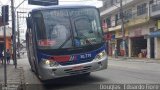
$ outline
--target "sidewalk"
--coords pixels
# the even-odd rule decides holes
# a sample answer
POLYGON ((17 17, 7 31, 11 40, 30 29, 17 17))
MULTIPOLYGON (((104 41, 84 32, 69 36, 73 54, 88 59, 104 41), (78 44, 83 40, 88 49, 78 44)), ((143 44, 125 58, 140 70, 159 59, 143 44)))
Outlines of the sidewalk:
POLYGON ((7 63, 7 87, 4 87, 4 65, 0 64, 0 73, 1 71, 0 76, 0 90, 23 90, 22 87, 23 89, 22 85, 24 84, 24 78, 23 67, 17 66, 17 68, 16 70, 14 64, 13 66, 13 61, 12 63, 8 65, 7 63))
POLYGON ((155 59, 141 58, 134 58, 130 57, 132 58, 126 57, 116 57, 118 58, 112 57, 108 57, 109 60, 113 60, 122 61, 135 62, 139 62, 152 63, 159 63, 160 65, 160 59, 155 59))

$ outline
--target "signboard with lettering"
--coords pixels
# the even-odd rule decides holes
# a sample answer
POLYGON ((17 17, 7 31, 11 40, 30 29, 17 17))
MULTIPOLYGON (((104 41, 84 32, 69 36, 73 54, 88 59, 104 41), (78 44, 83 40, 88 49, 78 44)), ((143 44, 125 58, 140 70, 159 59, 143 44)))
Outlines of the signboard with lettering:
MULTIPOLYGON (((116 31, 115 37, 118 38, 122 38, 123 36, 121 29, 120 31, 116 31)), ((125 36, 128 37, 129 35, 129 31, 127 30, 125 30, 125 36)))
POLYGON ((37 5, 45 6, 54 5, 58 5, 58 0, 28 0, 28 4, 37 5))
POLYGON ((160 31, 160 20, 158 20, 157 23, 157 27, 160 31))

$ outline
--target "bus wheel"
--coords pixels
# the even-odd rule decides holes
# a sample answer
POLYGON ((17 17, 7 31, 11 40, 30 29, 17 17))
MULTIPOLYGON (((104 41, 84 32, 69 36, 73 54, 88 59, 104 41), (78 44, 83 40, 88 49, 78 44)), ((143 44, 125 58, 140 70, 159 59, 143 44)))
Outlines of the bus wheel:
POLYGON ((30 68, 32 72, 35 72, 35 69, 34 71, 33 66, 29 60, 30 66, 30 68))
POLYGON ((38 77, 39 74, 37 66, 34 60, 34 63, 35 73, 38 77))
POLYGON ((34 63, 35 69, 35 73, 39 80, 42 80, 40 74, 39 76, 39 71, 37 66, 35 62, 34 63))
POLYGON ((35 72, 33 69, 32 65, 31 68, 30 68, 32 72, 35 72))

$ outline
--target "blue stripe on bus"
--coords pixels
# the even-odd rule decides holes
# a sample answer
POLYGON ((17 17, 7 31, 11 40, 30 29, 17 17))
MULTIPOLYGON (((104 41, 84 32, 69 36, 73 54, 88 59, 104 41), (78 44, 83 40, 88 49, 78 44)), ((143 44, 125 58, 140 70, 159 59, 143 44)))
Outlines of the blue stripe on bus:
MULTIPOLYGON (((77 54, 68 55, 69 56, 71 57, 68 59, 71 59, 67 61, 75 61, 80 62, 84 62, 84 60, 89 60, 89 61, 94 59, 98 53, 99 53, 106 49, 105 45, 102 46, 102 47, 96 50, 91 51, 89 52, 77 54)), ((39 52, 38 55, 39 62, 41 62, 42 58, 45 59, 49 59, 50 57, 54 57, 54 56, 55 55, 49 55, 39 52)), ((68 56, 66 55, 59 55, 58 57, 62 57, 60 56, 64 57, 62 56, 68 56)), ((58 56, 55 56, 56 58, 58 56)))

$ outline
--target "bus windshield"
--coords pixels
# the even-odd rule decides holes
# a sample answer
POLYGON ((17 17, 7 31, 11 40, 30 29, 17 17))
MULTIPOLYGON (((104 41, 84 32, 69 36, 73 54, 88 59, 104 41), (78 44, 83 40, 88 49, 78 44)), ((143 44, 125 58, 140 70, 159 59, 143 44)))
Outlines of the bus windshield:
POLYGON ((91 8, 74 8, 72 9, 55 9, 36 11, 38 12, 33 13, 33 17, 35 26, 38 47, 41 49, 54 49, 69 48, 80 47, 97 44, 102 42, 102 30, 100 25, 99 16, 97 9, 91 8))

